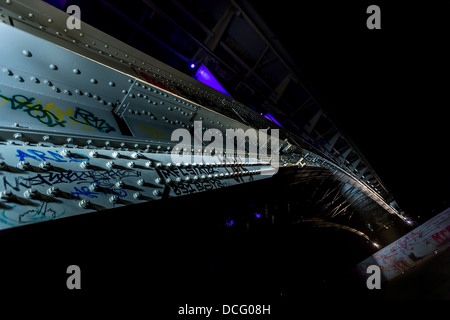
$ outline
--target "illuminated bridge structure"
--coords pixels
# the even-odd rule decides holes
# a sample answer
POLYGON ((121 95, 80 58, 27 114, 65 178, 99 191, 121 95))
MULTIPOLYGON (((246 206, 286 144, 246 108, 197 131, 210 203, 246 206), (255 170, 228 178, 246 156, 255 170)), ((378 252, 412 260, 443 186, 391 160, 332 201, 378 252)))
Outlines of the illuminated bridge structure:
MULTIPOLYGON (((272 224, 283 221, 336 227, 341 226, 376 242, 378 233, 406 219, 392 196, 357 147, 333 121, 301 79, 301 73, 275 36, 248 2, 235 0, 182 2, 177 0, 109 1, 54 1, 59 9, 41 1, 1 0, 0 5, 0 36, 2 43, 0 54, 0 230, 65 217, 121 210, 126 217, 143 208, 151 209, 156 200, 165 199, 167 204, 176 198, 190 199, 201 193, 215 195, 227 205, 238 190, 243 197, 248 193, 251 213, 241 214, 240 210, 222 215, 218 221, 226 226, 251 228, 256 216, 272 224), (251 153, 246 161, 227 162, 213 153, 194 164, 172 162, 171 153, 177 142, 170 140, 171 133, 179 127, 193 131, 195 121, 201 121, 204 129, 219 130, 225 138, 227 129, 279 129, 279 142, 279 171, 273 176, 266 173, 273 169, 270 163, 251 153), (69 16, 65 11, 69 4, 77 4, 81 9, 81 29, 70 29, 66 23, 69 16), (250 198, 251 191, 259 188, 266 190, 250 198), (288 218, 279 215, 280 207, 289 214, 288 218)), ((193 153, 204 152, 205 144, 193 153)), ((194 205, 189 214, 196 216, 194 205)))

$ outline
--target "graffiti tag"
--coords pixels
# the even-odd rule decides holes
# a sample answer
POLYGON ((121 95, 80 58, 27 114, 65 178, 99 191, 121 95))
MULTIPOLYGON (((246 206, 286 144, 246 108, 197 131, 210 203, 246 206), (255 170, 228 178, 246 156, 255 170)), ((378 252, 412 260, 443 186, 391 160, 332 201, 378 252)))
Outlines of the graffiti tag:
POLYGON ((27 177, 14 177, 14 181, 8 180, 6 176, 3 176, 3 186, 5 190, 12 189, 18 191, 23 187, 26 188, 30 188, 33 186, 38 186, 43 185, 52 186, 56 184, 73 183, 81 184, 84 183, 90 183, 95 181, 102 185, 107 185, 111 179, 117 180, 128 177, 141 177, 141 171, 130 171, 117 169, 113 169, 108 171, 75 171, 69 170, 66 172, 56 172, 40 173, 27 177))
POLYGON ((116 131, 116 129, 109 124, 104 119, 100 119, 91 112, 77 107, 75 111, 73 116, 69 116, 71 117, 69 118, 78 123, 93 127, 100 131, 101 132, 108 133, 112 131, 116 131))
POLYGON ((112 131, 116 131, 116 129, 104 119, 99 118, 94 113, 76 106, 75 111, 69 107, 66 112, 57 108, 51 103, 47 104, 45 107, 37 101, 39 103, 35 103, 35 98, 30 98, 20 94, 9 97, 0 94, 0 98, 4 99, 0 105, 7 101, 9 102, 12 110, 21 110, 26 113, 29 117, 34 118, 48 127, 54 127, 59 126, 61 127, 72 126, 78 129, 83 129, 92 130, 97 129, 99 132, 108 133, 112 131), (87 128, 81 128, 69 124, 83 125, 87 128), (70 123, 64 119, 65 115, 69 117, 70 123))
POLYGON ((160 131, 159 132, 157 128, 151 128, 145 125, 138 125, 138 128, 143 131, 144 131, 146 135, 155 138, 159 138, 164 136, 164 132, 160 131))
POLYGON ((4 99, 5 101, 9 101, 12 110, 21 110, 27 114, 31 117, 36 119, 49 127, 53 127, 58 126, 65 127, 66 120, 61 120, 54 114, 50 111, 46 110, 40 103, 36 104, 32 103, 36 98, 29 98, 25 96, 21 95, 14 95, 11 97, 7 97, 0 94, 0 98, 4 99))
POLYGON ((38 161, 44 161, 67 162, 81 162, 90 159, 86 155, 77 153, 75 153, 70 156, 68 156, 69 160, 65 160, 64 157, 56 152, 50 151, 44 152, 39 150, 31 149, 27 149, 26 152, 19 149, 17 149, 16 157, 18 157, 20 161, 27 161, 24 159, 29 158, 38 161))

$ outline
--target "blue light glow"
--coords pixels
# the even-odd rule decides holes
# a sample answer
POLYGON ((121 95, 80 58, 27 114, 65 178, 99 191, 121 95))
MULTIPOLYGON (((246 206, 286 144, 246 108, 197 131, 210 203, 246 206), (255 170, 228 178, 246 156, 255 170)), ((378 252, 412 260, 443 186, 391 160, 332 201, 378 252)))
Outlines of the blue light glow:
POLYGON ((231 97, 231 96, 219 82, 206 67, 206 66, 202 64, 198 69, 195 75, 194 74, 194 78, 203 83, 214 89, 227 95, 231 97))
POLYGON ((277 124, 278 126, 283 127, 270 113, 266 113, 264 116, 264 117, 277 124))
POLYGON ((197 66, 193 63, 191 63, 190 66, 191 69, 193 69, 197 66))

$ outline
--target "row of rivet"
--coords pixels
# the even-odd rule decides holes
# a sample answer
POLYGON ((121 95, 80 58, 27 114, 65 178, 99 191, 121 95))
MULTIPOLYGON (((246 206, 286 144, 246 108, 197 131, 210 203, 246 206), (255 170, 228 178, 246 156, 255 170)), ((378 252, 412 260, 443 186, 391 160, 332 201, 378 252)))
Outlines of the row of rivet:
MULTIPOLYGON (((222 101, 223 99, 216 97, 206 90, 202 90, 200 86, 193 86, 190 82, 186 85, 181 83, 183 83, 183 79, 168 79, 167 82, 176 83, 175 80, 178 80, 183 88, 187 89, 186 90, 195 92, 218 102, 222 101)), ((138 62, 135 60, 130 61, 132 62, 127 62, 122 59, 118 60, 122 63, 128 63, 128 65, 136 64, 138 62)), ((154 76, 163 79, 167 78, 167 74, 158 75, 160 74, 153 73, 154 76)), ((28 13, 28 18, 33 19, 34 17, 34 13, 28 13)), ((53 19, 49 18, 46 20, 49 24, 53 23, 53 19)), ((84 37, 84 33, 80 32, 78 37, 82 38, 84 37)), ((10 5, 12 4, 12 0, 6 0, 6 3, 10 5)), ((76 44, 80 42, 72 38, 72 42, 76 44)), ((26 20, 23 16, 19 15, 18 18, 22 20, 26 20)), ((44 31, 45 27, 40 24, 39 28, 44 31)), ((62 36, 61 32, 55 31, 56 35, 62 36)), ((64 33, 68 33, 69 29, 63 28, 64 33)), ((104 48, 107 49, 109 48, 109 44, 104 44, 104 48)), ((103 54, 107 54, 101 50, 98 50, 98 53, 103 54)), ((93 46, 97 46, 97 43, 95 41, 91 43, 93 46)), ((120 54, 115 50, 114 55, 117 56, 120 54)), ((129 59, 129 55, 125 53, 124 57, 129 59)), ((88 48, 90 48, 90 44, 83 44, 88 48)), ((156 72, 160 73, 162 71, 156 68, 156 72)), ((137 66, 138 70, 142 70, 141 66, 137 66)), ((140 63, 144 66, 146 63, 143 61, 140 63)), ((109 58, 110 57, 113 57, 113 54, 108 54, 109 58)), ((149 70, 145 68, 145 72, 149 73, 149 70)), ((169 78, 172 78, 172 74, 168 74, 169 78)), ((228 104, 232 104, 234 102, 228 102, 228 104)))
MULTIPOLYGON (((76 94, 97 100, 100 104, 104 105, 113 106, 113 103, 104 101, 101 97, 95 94, 91 94, 91 93, 87 91, 83 91, 79 89, 75 89, 74 91, 76 94)), ((61 93, 62 92, 70 96, 74 95, 73 94, 69 89, 64 89, 62 90, 58 87, 53 84, 50 80, 44 79, 42 83, 48 85, 51 89, 57 93, 61 93)), ((15 79, 19 82, 25 82, 25 80, 22 76, 18 75, 14 75, 14 74, 10 69, 6 68, 2 68, 2 72, 8 75, 9 76, 14 76, 15 79)), ((29 80, 36 84, 37 84, 41 83, 41 80, 39 78, 35 76, 31 76, 29 80)), ((92 79, 90 80, 94 80, 96 79, 92 79)), ((113 85, 113 82, 109 82, 112 83, 113 85)))

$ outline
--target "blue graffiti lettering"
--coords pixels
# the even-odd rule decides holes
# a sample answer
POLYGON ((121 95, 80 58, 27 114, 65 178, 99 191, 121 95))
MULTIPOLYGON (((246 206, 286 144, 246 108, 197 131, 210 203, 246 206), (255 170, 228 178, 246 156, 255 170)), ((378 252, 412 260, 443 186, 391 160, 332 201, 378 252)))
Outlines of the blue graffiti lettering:
POLYGON ((17 149, 16 157, 18 157, 20 161, 25 161, 26 157, 38 161, 43 161, 66 162, 81 162, 90 159, 86 155, 78 153, 73 153, 67 158, 70 160, 64 160, 64 157, 56 152, 51 151, 47 151, 47 153, 43 151, 32 149, 27 149, 26 152, 19 149, 17 149))
POLYGON ((78 199, 80 199, 80 195, 86 196, 90 198, 97 198, 98 193, 96 192, 91 191, 88 186, 84 186, 79 189, 76 187, 74 187, 75 192, 71 192, 71 194, 76 195, 78 199))

